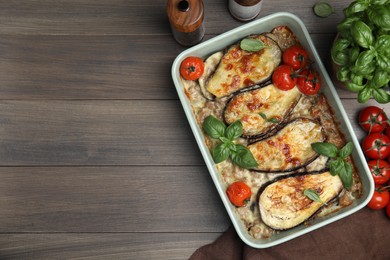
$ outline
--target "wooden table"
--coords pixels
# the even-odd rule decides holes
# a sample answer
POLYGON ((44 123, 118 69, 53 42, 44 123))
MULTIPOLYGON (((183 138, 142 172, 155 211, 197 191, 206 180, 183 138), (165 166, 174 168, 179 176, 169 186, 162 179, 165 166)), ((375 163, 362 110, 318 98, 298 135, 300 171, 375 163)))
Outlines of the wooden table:
MULTIPOLYGON (((213 241, 229 227, 231 223, 208 173, 178 99, 170 74, 171 65, 175 57, 185 48, 174 42, 165 11, 166 0, 69 0, 11 1, 1 0, 0 5, 0 241, 0 259, 33 259, 86 258, 119 259, 186 259, 199 247, 213 241)), ((335 26, 342 18, 342 9, 351 1, 329 0, 337 12, 327 19, 315 17, 311 9, 316 0, 295 1, 287 0, 265 0, 259 18, 278 11, 289 11, 299 16, 305 23, 324 62, 329 61, 329 50, 336 31, 335 26)), ((228 11, 226 0, 205 0, 205 16, 206 40, 243 24, 232 18, 228 11)), ((357 110, 363 106, 356 102, 355 95, 339 88, 340 95, 360 139, 363 134, 356 124, 357 110)), ((390 114, 390 106, 384 108, 390 114)))

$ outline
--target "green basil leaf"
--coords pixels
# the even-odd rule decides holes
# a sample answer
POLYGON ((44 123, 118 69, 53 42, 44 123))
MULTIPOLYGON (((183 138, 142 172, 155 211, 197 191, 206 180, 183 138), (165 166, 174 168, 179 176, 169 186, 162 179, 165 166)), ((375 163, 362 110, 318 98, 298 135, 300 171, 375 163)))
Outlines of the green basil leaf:
POLYGON ((388 30, 390 30, 390 10, 389 5, 373 5, 372 7, 367 10, 367 14, 370 21, 374 24, 381 28, 388 30))
POLYGON ((342 82, 344 82, 348 81, 351 73, 350 72, 349 68, 347 66, 343 66, 339 68, 336 74, 337 79, 342 82))
POLYGON ((352 174, 352 167, 349 163, 344 161, 343 166, 339 172, 338 173, 339 176, 342 182, 344 187, 349 190, 352 186, 353 181, 352 174))
POLYGON ((347 64, 349 59, 348 54, 348 50, 347 48, 349 47, 350 43, 348 40, 341 38, 335 41, 332 46, 331 53, 332 60, 337 64, 340 65, 345 65, 347 64))
POLYGON ((325 2, 318 2, 313 6, 313 10, 314 12, 317 16, 325 18, 329 16, 333 13, 334 13, 334 9, 329 3, 325 2))
POLYGON ((369 102, 367 101, 371 98, 372 94, 372 90, 371 88, 366 86, 367 87, 363 88, 360 92, 359 90, 358 97, 358 102, 360 103, 364 103, 369 102))
POLYGON ((321 203, 326 205, 326 203, 324 203, 321 199, 319 195, 315 190, 311 189, 308 189, 304 190, 304 195, 313 201, 321 203))
MULTIPOLYGON (((368 1, 368 3, 370 3, 372 5, 386 5, 384 4, 389 3, 389 0, 368 0, 368 1)), ((361 1, 363 0, 358 0, 361 1)), ((364 0, 366 1, 367 1, 367 0, 364 0)))
POLYGON ((347 158, 350 154, 351 156, 352 150, 353 152, 353 147, 354 147, 352 142, 348 142, 346 145, 339 150, 339 156, 344 159, 345 158, 347 158))
POLYGON ((352 14, 364 11, 367 9, 368 5, 368 3, 364 2, 354 1, 356 2, 352 2, 348 8, 349 8, 348 12, 351 14, 352 14))
POLYGON ((229 155, 230 155, 230 151, 225 143, 220 143, 212 149, 211 150, 211 154, 214 161, 214 162, 218 164, 219 163, 228 159, 229 155))
POLYGON ((235 152, 231 152, 231 158, 234 163, 239 166, 243 168, 250 169, 255 167, 259 165, 258 164, 256 160, 254 158, 252 154, 249 149, 242 145, 238 144, 236 146, 236 150, 235 152))
POLYGON ((386 34, 382 34, 384 35, 380 35, 376 40, 374 44, 374 47, 377 52, 387 55, 390 53, 390 35, 386 34))
POLYGON ((365 88, 365 85, 359 85, 352 82, 346 82, 345 85, 348 89, 349 90, 356 93, 360 91, 364 88, 365 88))
POLYGON ((358 46, 354 46, 349 49, 349 59, 350 63, 354 63, 357 59, 360 53, 360 50, 358 46))
POLYGON ((371 50, 367 50, 365 51, 364 51, 359 54, 355 63, 358 69, 363 70, 365 70, 365 67, 370 66, 374 66, 375 69, 374 61, 375 57, 375 52, 371 50))
POLYGON ((240 48, 243 50, 251 52, 256 52, 262 49, 267 47, 263 42, 257 39, 250 38, 246 38, 242 40, 241 40, 240 44, 240 48))
POLYGON ((378 53, 377 57, 377 63, 378 65, 382 70, 387 72, 390 73, 390 57, 386 56, 388 55, 383 55, 382 53, 378 53))
POLYGON ((242 123, 238 120, 232 124, 228 126, 225 132, 225 136, 230 140, 232 141, 237 138, 238 138, 242 135, 243 129, 242 123))
POLYGON ((374 98, 377 102, 381 104, 385 104, 389 102, 390 100, 390 95, 384 90, 380 88, 378 89, 373 89, 373 93, 372 94, 374 98))
POLYGON ((373 41, 373 36, 371 28, 365 23, 362 21, 357 21, 352 25, 351 30, 351 34, 356 43, 360 46, 364 48, 368 48, 372 45, 373 41))
POLYGON ((383 86, 387 85, 390 79, 389 73, 380 69, 377 69, 376 68, 375 73, 372 79, 372 84, 375 88, 379 88, 383 86))
POLYGON ((324 142, 317 142, 311 144, 312 149, 319 154, 332 158, 333 158, 337 157, 338 151, 337 147, 333 144, 324 142))
POLYGON ((359 85, 363 85, 363 78, 364 80, 363 76, 354 74, 351 74, 351 77, 352 83, 359 85))
POLYGON ((207 117, 206 117, 202 125, 205 132, 211 137, 216 139, 222 137, 224 137, 226 126, 225 124, 213 116, 211 115, 207 117))
POLYGON ((344 167, 344 162, 342 158, 341 157, 337 157, 336 159, 331 161, 329 164, 329 168, 331 175, 336 176, 340 172, 342 167, 344 167))
POLYGON ((259 113, 259 114, 265 121, 270 122, 275 124, 279 123, 279 120, 278 119, 274 117, 270 118, 267 117, 266 114, 262 113, 259 113))
POLYGON ((339 32, 344 32, 348 34, 350 33, 350 30, 354 22, 361 20, 359 19, 361 18, 356 16, 350 17, 348 16, 350 15, 346 15, 347 18, 346 18, 340 22, 337 26, 338 33, 339 32))

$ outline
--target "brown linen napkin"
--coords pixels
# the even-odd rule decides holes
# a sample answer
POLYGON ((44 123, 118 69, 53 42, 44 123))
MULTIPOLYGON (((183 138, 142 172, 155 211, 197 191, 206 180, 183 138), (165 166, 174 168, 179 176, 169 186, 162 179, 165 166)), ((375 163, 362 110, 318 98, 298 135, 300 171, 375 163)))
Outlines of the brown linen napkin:
POLYGON ((273 259, 326 260, 349 259, 360 260, 377 259, 390 260, 390 220, 385 214, 384 210, 376 211, 365 208, 350 216, 309 233, 289 241, 273 247, 264 249, 256 249, 248 246, 242 242, 232 226, 220 237, 214 242, 197 249, 189 260, 238 260, 273 259))

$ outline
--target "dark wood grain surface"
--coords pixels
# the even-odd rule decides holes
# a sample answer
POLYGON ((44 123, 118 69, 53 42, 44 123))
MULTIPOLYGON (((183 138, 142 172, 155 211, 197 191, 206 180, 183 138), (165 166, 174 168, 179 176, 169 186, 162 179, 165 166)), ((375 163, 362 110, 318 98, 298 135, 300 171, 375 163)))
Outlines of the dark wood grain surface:
MULTIPOLYGON (((170 72, 173 60, 184 48, 173 40, 165 10, 166 0, 106 0, 38 1, 22 0, 18 1, 0 1, 0 255, 1 259, 187 259, 197 248, 214 240, 230 226, 230 221, 208 173, 175 91, 170 72)), ((289 11, 299 16, 305 23, 324 63, 328 64, 330 47, 336 32, 335 26, 342 18, 342 9, 352 1, 329 1, 335 8, 336 13, 329 18, 324 19, 316 17, 311 10, 315 0, 296 1, 286 0, 265 0, 259 18, 278 11, 289 11)), ((206 40, 243 24, 230 17, 225 0, 205 0, 205 16, 206 40)), ((359 139, 364 135, 356 124, 357 111, 364 106, 357 103, 354 94, 342 89, 337 89, 359 139)), ((390 108, 387 104, 384 109, 390 114, 390 108)))

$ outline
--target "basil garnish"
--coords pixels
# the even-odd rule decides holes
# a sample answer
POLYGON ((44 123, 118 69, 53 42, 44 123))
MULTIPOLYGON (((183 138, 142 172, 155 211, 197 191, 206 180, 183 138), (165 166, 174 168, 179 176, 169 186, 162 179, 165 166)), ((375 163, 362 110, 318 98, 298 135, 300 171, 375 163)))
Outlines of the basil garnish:
POLYGON ((352 142, 348 142, 345 146, 340 149, 337 148, 334 144, 322 142, 319 142, 311 144, 312 149, 318 153, 327 157, 332 158, 328 164, 330 172, 333 176, 338 175, 342 181, 343 185, 346 189, 351 189, 353 180, 352 175, 352 168, 351 164, 344 160, 352 153, 353 147, 352 142))
POLYGON ((325 18, 329 16, 334 13, 334 9, 333 8, 329 3, 323 2, 318 2, 313 6, 313 10, 316 15, 320 17, 325 18))
POLYGON ((308 189, 304 190, 304 195, 313 201, 323 203, 321 204, 327 205, 326 203, 322 201, 319 195, 315 190, 311 189, 308 189))
POLYGON ((259 114, 265 121, 270 122, 275 124, 279 123, 279 120, 276 118, 275 117, 269 118, 263 113, 259 113, 259 114))
POLYGON ((235 164, 243 168, 249 169, 257 166, 258 165, 252 154, 248 148, 240 144, 235 144, 234 140, 238 138, 242 135, 242 124, 239 120, 227 127, 225 124, 213 116, 211 115, 204 120, 203 125, 203 129, 211 138, 218 139, 222 142, 217 145, 211 149, 211 154, 215 163, 219 163, 226 160, 230 157, 235 164))
POLYGON ((250 38, 246 38, 242 40, 241 40, 240 44, 240 48, 243 50, 251 52, 256 52, 262 49, 267 47, 263 42, 257 39, 250 38))

